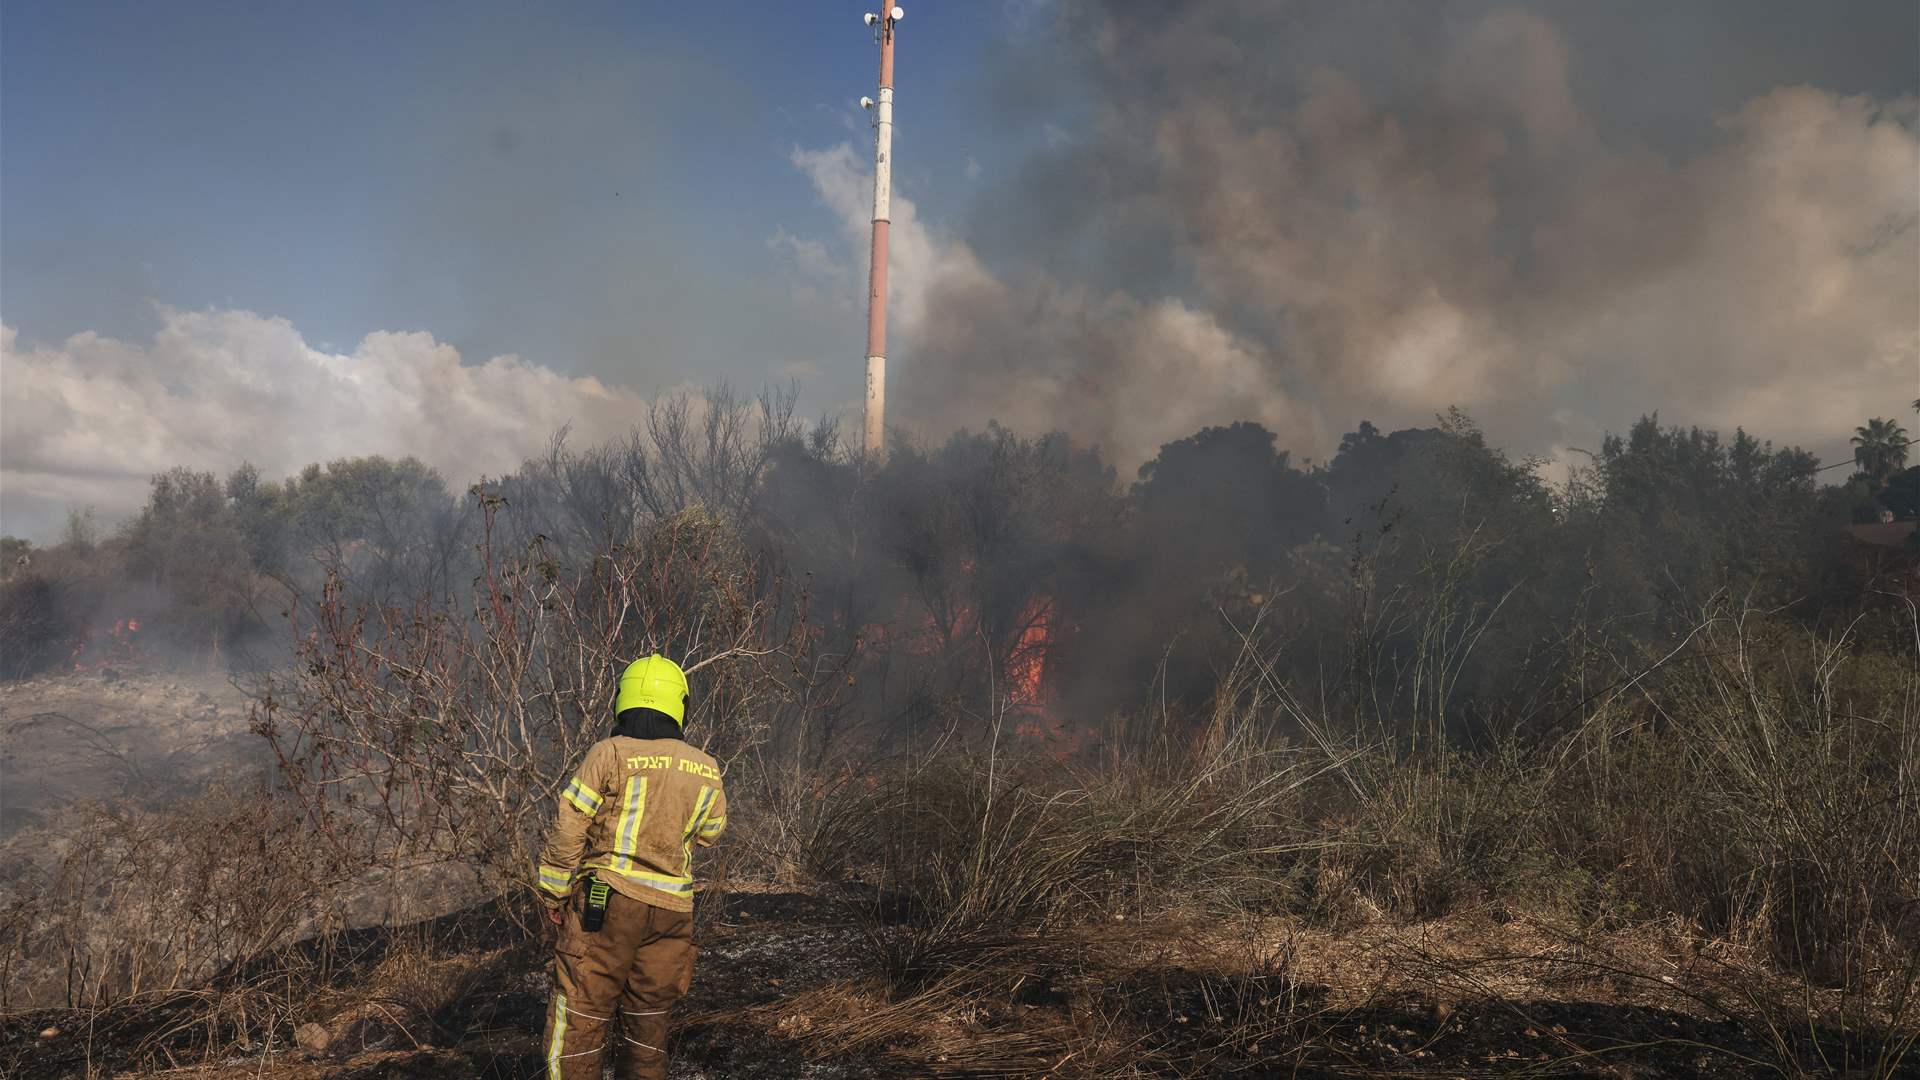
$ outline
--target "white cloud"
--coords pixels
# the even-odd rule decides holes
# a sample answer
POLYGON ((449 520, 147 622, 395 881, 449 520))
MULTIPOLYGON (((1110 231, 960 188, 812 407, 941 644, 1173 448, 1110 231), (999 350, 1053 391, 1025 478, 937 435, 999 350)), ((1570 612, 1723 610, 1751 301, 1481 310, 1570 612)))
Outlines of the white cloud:
POLYGON ((45 533, 65 507, 90 504, 112 516, 139 506, 150 474, 178 464, 222 472, 250 459, 268 478, 288 475, 309 462, 364 455, 415 456, 439 470, 455 488, 484 474, 501 474, 542 448, 557 428, 570 423, 583 439, 594 440, 628 428, 646 406, 646 399, 591 378, 571 377, 512 355, 466 364, 454 348, 422 332, 375 332, 348 353, 311 346, 288 321, 247 312, 162 310, 162 327, 150 343, 138 344, 82 332, 57 345, 23 347, 12 327, 0 327, 0 482, 10 531, 45 533))

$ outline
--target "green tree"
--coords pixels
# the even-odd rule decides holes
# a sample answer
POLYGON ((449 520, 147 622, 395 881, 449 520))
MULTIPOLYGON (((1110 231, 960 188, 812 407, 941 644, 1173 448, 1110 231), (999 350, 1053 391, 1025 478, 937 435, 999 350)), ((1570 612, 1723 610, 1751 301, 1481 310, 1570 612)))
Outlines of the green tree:
POLYGON ((470 501, 454 500, 438 473, 415 458, 391 459, 375 456, 308 465, 297 477, 289 478, 281 495, 293 558, 340 572, 358 595, 389 600, 410 599, 426 593, 444 595, 456 585, 469 550, 470 501))
POLYGON ((1856 433, 1850 441, 1854 447, 1854 459, 1859 468, 1878 486, 1883 486, 1891 475, 1905 465, 1911 440, 1898 422, 1890 419, 1874 418, 1867 425, 1856 428, 1856 433))
POLYGON ((1656 599, 1673 618, 1690 619, 1702 601, 1717 590, 1761 585, 1784 592, 1772 598, 1783 601, 1811 554, 1807 546, 1818 514, 1817 459, 1797 447, 1776 448, 1738 429, 1730 445, 1717 432, 1698 428, 1661 428, 1657 414, 1640 419, 1625 436, 1607 436, 1598 459, 1598 502, 1586 508, 1589 520, 1580 527, 1594 536, 1603 577, 1621 612, 1643 609, 1656 599))
POLYGON ((177 467, 152 477, 149 499, 138 517, 127 528, 127 572, 133 579, 164 591, 171 599, 163 618, 171 631, 191 643, 219 646, 253 622, 251 564, 244 540, 231 514, 224 487, 214 474, 177 467))
POLYGON ((1131 495, 1140 512, 1139 526, 1148 547, 1163 558, 1177 557, 1177 567, 1190 576, 1204 578, 1239 566, 1258 576, 1270 572, 1289 548, 1310 539, 1325 528, 1326 497, 1316 480, 1290 466, 1288 452, 1275 450, 1276 435, 1257 423, 1237 422, 1225 427, 1208 427, 1191 436, 1163 445, 1155 458, 1141 466, 1131 495))
POLYGON ((284 569, 288 526, 283 489, 280 485, 262 482, 257 468, 250 463, 243 463, 228 475, 225 484, 225 494, 234 525, 240 534, 254 569, 263 573, 278 573, 284 569))
POLYGON ((1345 568, 1327 608, 1302 632, 1304 679, 1316 670, 1344 671, 1344 686, 1326 688, 1330 699, 1344 692, 1354 711, 1399 738, 1435 739, 1445 730, 1468 737, 1498 715, 1517 716, 1535 679, 1528 671, 1532 646, 1568 601, 1551 582, 1566 569, 1556 561, 1554 498, 1531 459, 1514 460, 1492 445, 1469 416, 1454 408, 1434 427, 1382 433, 1370 423, 1347 435, 1322 474, 1328 493, 1331 535, 1340 542, 1345 568))

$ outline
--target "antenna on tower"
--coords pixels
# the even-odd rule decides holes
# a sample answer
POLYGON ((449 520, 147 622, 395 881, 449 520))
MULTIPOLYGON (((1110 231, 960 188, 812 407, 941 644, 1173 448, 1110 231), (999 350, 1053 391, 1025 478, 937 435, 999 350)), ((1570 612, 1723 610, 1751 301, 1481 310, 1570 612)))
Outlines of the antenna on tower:
POLYGON ((861 106, 872 112, 875 131, 875 164, 867 339, 863 449, 874 463, 884 459, 885 353, 888 240, 890 220, 890 192, 894 43, 895 25, 905 17, 901 6, 889 6, 880 13, 867 13, 863 24, 874 28, 880 49, 878 100, 862 97, 861 106))

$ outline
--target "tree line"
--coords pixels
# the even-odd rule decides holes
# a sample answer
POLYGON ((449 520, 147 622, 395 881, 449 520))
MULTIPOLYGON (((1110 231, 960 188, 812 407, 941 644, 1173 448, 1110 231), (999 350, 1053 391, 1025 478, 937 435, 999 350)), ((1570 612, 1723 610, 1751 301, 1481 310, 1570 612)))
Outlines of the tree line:
POLYGON ((1202 700, 1249 632, 1264 635, 1296 684, 1407 739, 1554 723, 1591 687, 1630 668, 1627 657, 1686 627, 1710 599, 1733 595, 1814 627, 1842 624, 1889 649, 1906 647, 1886 591, 1912 550, 1870 548, 1847 535, 1847 523, 1914 519, 1920 483, 1899 424, 1877 418, 1856 432, 1856 473, 1823 486, 1821 464, 1805 450, 1644 418, 1555 481, 1540 460, 1510 458, 1457 410, 1430 426, 1387 432, 1363 421, 1325 462, 1297 461, 1259 424, 1212 426, 1169 443, 1125 481, 1099 453, 1056 434, 1027 437, 994 425, 925 443, 897 434, 885 465, 866 463, 831 424, 799 421, 791 391, 746 397, 725 388, 659 402, 627 438, 579 449, 560 431, 545 455, 459 492, 419 460, 370 457, 315 464, 276 482, 246 464, 224 476, 178 467, 155 476, 142 511, 108 537, 77 516, 60 543, 37 549, 9 537, 0 618, 7 676, 61 667, 102 626, 135 619, 148 651, 269 664, 283 658, 329 586, 354 603, 389 606, 468 594, 483 570, 482 529, 507 549, 536 544, 553 564, 579 567, 695 506, 729 523, 763 580, 798 583, 824 643, 859 673, 844 721, 881 722, 888 735, 934 728, 991 684, 1023 683, 1017 706, 1099 720, 1144 698, 1202 700))

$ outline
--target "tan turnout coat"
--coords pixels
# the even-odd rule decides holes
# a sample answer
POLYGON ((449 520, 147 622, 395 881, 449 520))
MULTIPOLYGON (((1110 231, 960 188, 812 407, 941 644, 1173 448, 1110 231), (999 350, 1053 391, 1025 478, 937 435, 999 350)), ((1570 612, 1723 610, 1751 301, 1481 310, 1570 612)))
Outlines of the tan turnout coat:
POLYGON ((537 884, 548 906, 558 907, 570 896, 579 877, 589 870, 623 896, 672 911, 689 912, 693 905, 692 848, 711 844, 726 827, 726 801, 718 765, 712 756, 678 739, 643 740, 617 736, 595 743, 564 791, 537 870, 537 884))

